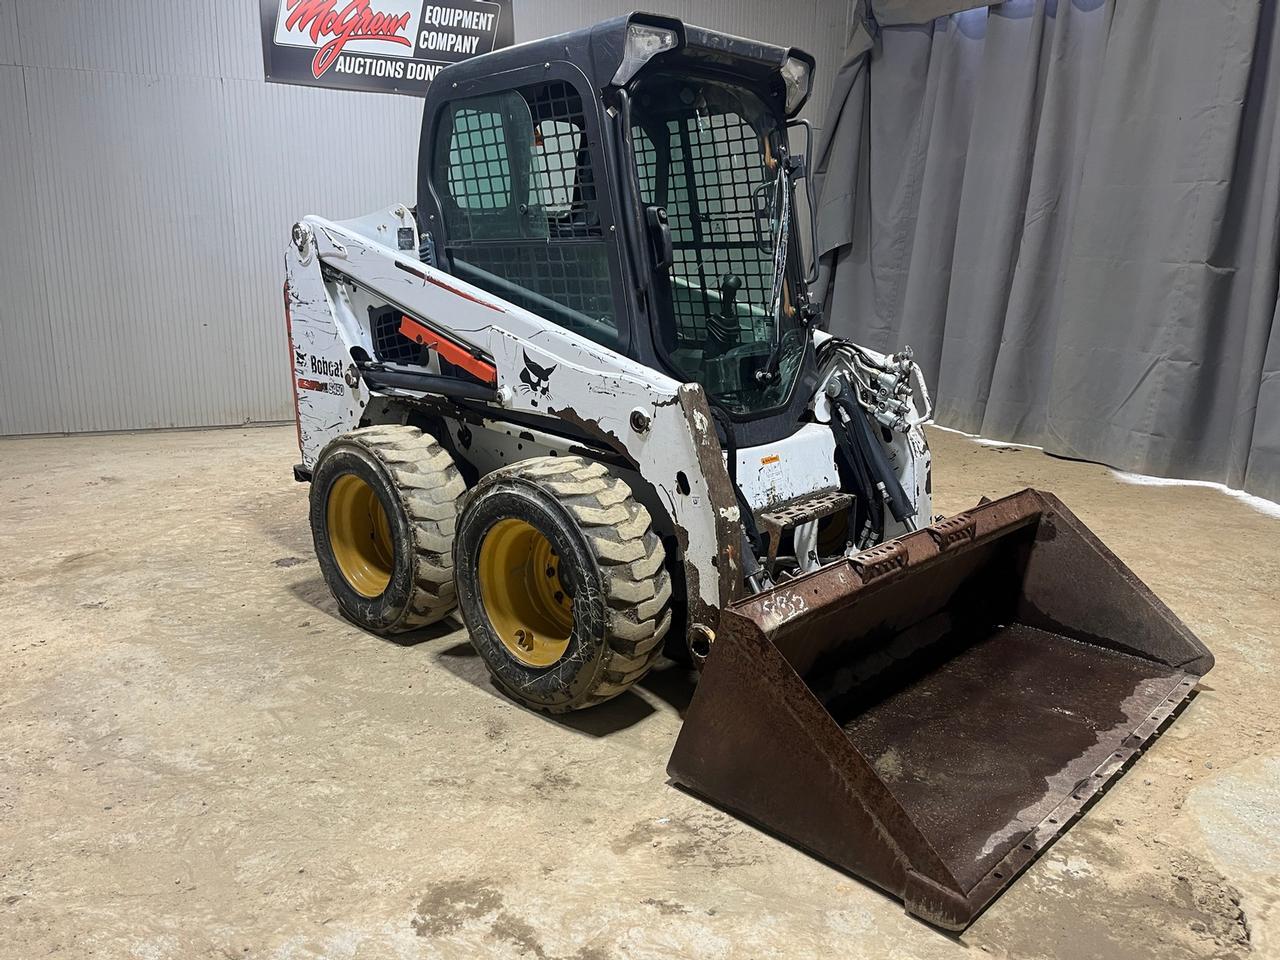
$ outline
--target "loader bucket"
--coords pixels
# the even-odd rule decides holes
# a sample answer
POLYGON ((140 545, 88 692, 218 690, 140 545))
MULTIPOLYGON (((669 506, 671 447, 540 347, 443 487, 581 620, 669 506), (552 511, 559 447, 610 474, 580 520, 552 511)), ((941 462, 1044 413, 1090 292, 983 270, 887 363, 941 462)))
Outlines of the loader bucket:
POLYGON ((1121 773, 1187 699, 1214 661, 1205 646, 1053 495, 1027 490, 971 510, 734 604, 725 613, 667 769, 676 783, 901 898, 910 912, 946 930, 962 930, 1121 773))

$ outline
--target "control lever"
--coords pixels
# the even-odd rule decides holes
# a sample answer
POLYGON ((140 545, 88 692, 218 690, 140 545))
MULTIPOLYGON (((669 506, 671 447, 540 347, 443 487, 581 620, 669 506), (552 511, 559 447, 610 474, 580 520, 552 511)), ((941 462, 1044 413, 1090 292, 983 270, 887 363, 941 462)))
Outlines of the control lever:
POLYGON ((729 272, 722 277, 720 287, 720 305, 719 314, 707 317, 707 327, 708 353, 715 356, 721 355, 738 344, 740 331, 738 323, 736 304, 736 297, 742 286, 741 278, 729 272))

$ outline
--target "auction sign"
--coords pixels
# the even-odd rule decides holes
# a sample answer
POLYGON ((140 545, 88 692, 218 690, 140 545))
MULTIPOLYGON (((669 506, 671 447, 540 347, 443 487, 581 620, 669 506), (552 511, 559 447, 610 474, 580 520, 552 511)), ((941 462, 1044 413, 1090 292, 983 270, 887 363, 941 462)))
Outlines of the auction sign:
POLYGON ((345 89, 423 95, 442 67, 513 43, 512 0, 444 0, 434 3, 427 0, 260 0, 265 73, 269 81, 345 89))

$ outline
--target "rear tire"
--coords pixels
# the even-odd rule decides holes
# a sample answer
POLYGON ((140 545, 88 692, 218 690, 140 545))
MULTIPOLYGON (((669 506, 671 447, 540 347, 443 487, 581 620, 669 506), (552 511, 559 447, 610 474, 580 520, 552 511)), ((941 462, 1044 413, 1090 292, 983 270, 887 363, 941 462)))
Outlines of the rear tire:
POLYGON ((310 518, 315 549, 323 575, 342 612, 357 625, 379 634, 394 634, 426 626, 443 619, 456 605, 452 555, 457 501, 466 487, 450 456, 435 439, 412 426, 380 425, 350 431, 331 442, 321 453, 313 473, 310 497, 310 518))
POLYGON ((664 566, 665 553, 645 508, 633 498, 630 487, 598 463, 574 456, 532 458, 496 471, 483 478, 466 499, 459 518, 454 550, 459 607, 474 644, 498 686, 509 696, 530 708, 556 713, 584 708, 617 696, 646 673, 660 653, 670 622, 671 580, 664 566))

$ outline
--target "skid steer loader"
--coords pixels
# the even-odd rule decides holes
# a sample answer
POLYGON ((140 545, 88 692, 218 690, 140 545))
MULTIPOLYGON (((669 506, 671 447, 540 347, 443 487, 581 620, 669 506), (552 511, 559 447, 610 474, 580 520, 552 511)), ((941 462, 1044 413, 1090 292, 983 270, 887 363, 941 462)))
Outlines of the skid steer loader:
POLYGON ((908 350, 888 356, 824 333, 803 260, 796 200, 813 144, 797 113, 809 95, 815 63, 806 53, 708 31, 670 18, 638 14, 451 65, 434 80, 423 111, 417 202, 341 223, 310 216, 295 225, 286 256, 285 298, 302 461, 294 475, 310 484, 310 518, 320 567, 344 615, 373 633, 392 634, 437 622, 457 608, 496 685, 518 703, 550 713, 581 709, 618 695, 643 676, 663 650, 702 671, 668 770, 676 783, 902 898, 910 912, 944 928, 962 929, 1143 749, 1212 665, 1210 653, 1055 497, 1029 490, 933 522, 925 384, 908 350))

